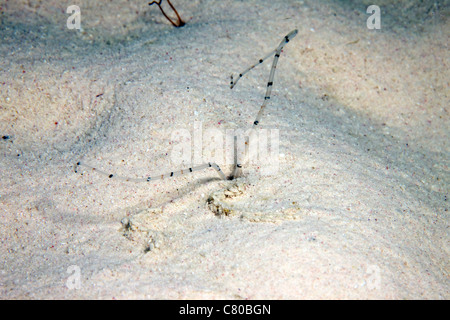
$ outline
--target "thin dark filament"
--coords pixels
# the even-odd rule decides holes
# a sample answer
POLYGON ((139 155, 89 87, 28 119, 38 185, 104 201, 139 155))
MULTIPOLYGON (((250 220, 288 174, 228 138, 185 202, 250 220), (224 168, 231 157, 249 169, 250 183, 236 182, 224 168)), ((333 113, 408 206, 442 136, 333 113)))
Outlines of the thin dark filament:
POLYGON ((185 25, 185 23, 181 18, 174 6, 171 4, 170 0, 167 0, 167 1, 169 5, 175 13, 177 17, 178 21, 178 23, 175 23, 164 11, 161 5, 162 0, 158 1, 152 1, 149 5, 157 4, 162 13, 166 18, 166 19, 170 21, 173 26, 177 27, 181 27, 185 25))

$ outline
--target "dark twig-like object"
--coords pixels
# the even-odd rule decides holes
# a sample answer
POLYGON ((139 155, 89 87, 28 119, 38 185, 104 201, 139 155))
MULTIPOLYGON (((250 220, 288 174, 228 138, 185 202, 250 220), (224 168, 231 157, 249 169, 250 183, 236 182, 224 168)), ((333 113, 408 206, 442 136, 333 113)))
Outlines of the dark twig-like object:
POLYGON ((181 18, 174 6, 171 4, 170 0, 167 0, 167 1, 169 5, 175 13, 177 17, 178 20, 176 24, 167 14, 166 14, 161 6, 161 4, 162 0, 158 0, 160 1, 153 1, 149 3, 150 6, 154 4, 157 4, 160 9, 162 13, 166 18, 166 19, 170 21, 173 26, 177 27, 181 27, 185 25, 185 23, 181 18))

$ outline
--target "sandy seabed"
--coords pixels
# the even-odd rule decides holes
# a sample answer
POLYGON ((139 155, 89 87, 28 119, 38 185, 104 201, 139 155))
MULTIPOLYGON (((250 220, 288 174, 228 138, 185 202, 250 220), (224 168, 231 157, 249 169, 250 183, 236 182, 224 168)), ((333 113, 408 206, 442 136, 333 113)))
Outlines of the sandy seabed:
MULTIPOLYGON (((0 299, 449 299, 449 239, 448 235, 449 159, 449 1, 354 1, 294 0, 232 1, 172 0, 186 24, 182 29, 171 26, 156 7, 137 1, 72 1, 81 8, 81 30, 68 30, 66 7, 59 1, 0 1, 0 168, 0 299), (279 173, 261 175, 261 165, 244 166, 244 176, 237 181, 241 190, 222 200, 228 215, 217 215, 208 204, 210 197, 234 186, 234 181, 220 181, 212 169, 149 183, 117 181, 88 170, 74 174, 74 164, 81 160, 107 172, 138 178, 184 168, 173 164, 173 147, 181 143, 172 134, 177 130, 194 131, 195 123, 224 132, 229 129, 250 127, 263 100, 271 62, 266 62, 244 77, 232 91, 229 87, 230 73, 238 74, 274 48, 289 31, 298 28, 298 35, 284 48, 277 67, 272 96, 261 122, 262 129, 279 129, 279 173), (381 6, 381 30, 368 30, 366 8, 372 4, 381 6)), ((228 174, 232 168, 225 164, 222 169, 228 174)))

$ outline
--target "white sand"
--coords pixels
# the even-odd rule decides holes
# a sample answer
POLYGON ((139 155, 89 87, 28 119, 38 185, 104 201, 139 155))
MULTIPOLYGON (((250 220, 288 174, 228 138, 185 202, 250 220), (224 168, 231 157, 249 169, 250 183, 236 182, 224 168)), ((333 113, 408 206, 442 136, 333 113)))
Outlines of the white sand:
POLYGON ((82 10, 82 32, 67 29, 65 8, 58 0, 0 2, 0 55, 0 136, 11 136, 9 140, 0 139, 0 241, 0 298, 5 299, 30 298, 168 299, 202 298, 261 299, 449 299, 448 195, 450 182, 449 165, 449 41, 448 1, 443 1, 438 16, 411 1, 400 1, 397 7, 382 3, 382 30, 367 30, 365 8, 371 3, 341 5, 326 1, 173 1, 187 24, 184 28, 174 29, 155 7, 148 7, 145 1, 74 1, 82 10), (285 48, 279 61, 272 98, 262 121, 263 128, 280 130, 280 174, 262 177, 256 167, 245 168, 245 193, 228 201, 236 210, 228 217, 219 218, 207 207, 207 196, 233 183, 218 181, 213 170, 145 185, 110 180, 96 173, 74 174, 73 165, 78 159, 119 174, 138 177, 170 171, 171 134, 175 128, 193 130, 194 121, 202 121, 204 128, 232 129, 249 127, 261 105, 271 61, 254 70, 231 91, 228 86, 230 72, 238 73, 271 50, 294 27, 300 32, 285 48), (81 283, 80 289, 70 289, 69 266, 79 267, 81 283), (120 220, 128 215, 136 228, 125 236, 120 220), (151 242, 152 250, 144 254, 147 241, 151 242))

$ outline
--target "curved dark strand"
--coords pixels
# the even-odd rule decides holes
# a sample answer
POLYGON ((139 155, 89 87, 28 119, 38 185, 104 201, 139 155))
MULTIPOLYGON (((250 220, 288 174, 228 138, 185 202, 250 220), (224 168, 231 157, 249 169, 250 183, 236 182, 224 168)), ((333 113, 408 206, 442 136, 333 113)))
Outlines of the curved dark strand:
POLYGON ((157 4, 160 10, 167 20, 169 20, 174 27, 181 27, 185 25, 185 22, 182 20, 177 11, 171 3, 170 0, 167 0, 167 1, 169 5, 175 13, 177 17, 178 21, 178 24, 177 24, 166 14, 162 8, 161 4, 162 0, 158 0, 160 1, 153 1, 149 3, 150 6, 154 4, 157 4))
POLYGON ((167 0, 167 1, 169 5, 175 13, 178 19, 178 23, 177 27, 181 27, 185 25, 185 23, 181 18, 177 11, 171 3, 170 0, 167 0))

